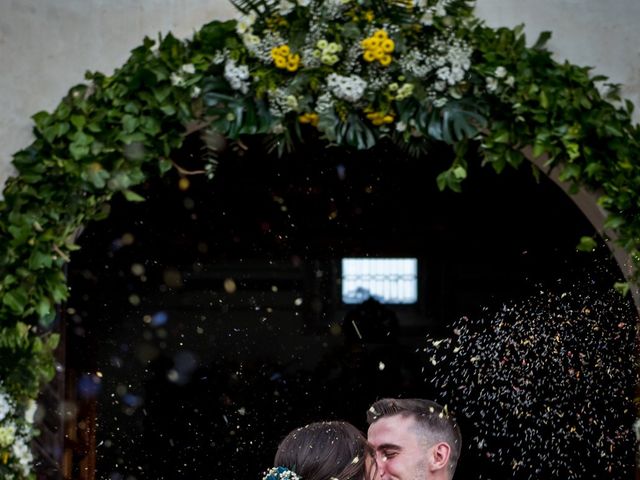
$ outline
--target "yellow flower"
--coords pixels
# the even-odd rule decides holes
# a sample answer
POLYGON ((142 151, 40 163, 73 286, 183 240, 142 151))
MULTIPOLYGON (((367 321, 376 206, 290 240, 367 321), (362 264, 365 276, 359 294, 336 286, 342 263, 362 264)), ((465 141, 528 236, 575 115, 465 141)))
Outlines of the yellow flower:
POLYGON ((366 62, 373 62, 374 60, 378 60, 382 66, 388 66, 391 62, 391 57, 389 54, 395 50, 395 44, 393 40, 389 38, 387 33, 385 30, 379 29, 370 37, 364 39, 360 42, 363 48, 363 57, 366 62))
POLYGON ((379 61, 382 66, 387 66, 391 63, 392 59, 391 55, 385 54, 381 59, 380 57, 379 61))
MULTIPOLYGON (((391 114, 385 114, 381 112, 372 112, 366 114, 367 119, 371 121, 374 126, 380 126, 384 124, 388 124, 393 122, 395 117, 391 114)), ((365 113, 366 112, 371 109, 368 108, 369 109, 365 109, 365 113)))
POLYGON ((290 54, 290 49, 288 45, 282 45, 279 47, 277 47, 279 55, 286 56, 290 54))
POLYGON ((375 32, 373 36, 379 40, 384 40, 388 38, 388 35, 386 31, 381 29, 375 32))
POLYGON ((277 68, 285 69, 291 72, 295 71, 299 68, 300 60, 300 54, 291 54, 290 48, 286 45, 281 45, 281 46, 273 48, 271 52, 271 55, 277 68))
POLYGON ((364 18, 367 22, 371 22, 374 20, 375 16, 373 11, 371 10, 369 10, 364 13, 364 18))
POLYGON ((294 72, 298 69, 300 61, 300 55, 298 54, 294 54, 288 56, 286 64, 286 69, 291 72, 294 72))
POLYGON ((302 124, 309 124, 313 126, 317 126, 319 121, 319 117, 317 113, 304 113, 298 117, 299 122, 302 124))
POLYGON ((381 42, 381 46, 382 50, 386 53, 390 53, 394 51, 395 45, 394 41, 392 39, 388 38, 381 42))
POLYGON ((371 50, 366 50, 363 55, 365 61, 369 62, 373 62, 376 58, 374 52, 371 50))

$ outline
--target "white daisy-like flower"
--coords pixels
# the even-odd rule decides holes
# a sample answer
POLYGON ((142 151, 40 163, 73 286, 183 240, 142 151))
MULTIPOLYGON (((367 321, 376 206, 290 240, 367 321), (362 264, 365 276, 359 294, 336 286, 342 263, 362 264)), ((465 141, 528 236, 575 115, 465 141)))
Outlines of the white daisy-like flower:
POLYGON ((0 391, 0 421, 2 421, 12 409, 12 403, 10 398, 8 394, 5 393, 0 391))
POLYGON ((35 414, 37 410, 38 405, 37 404, 34 400, 30 399, 24 414, 25 421, 31 424, 34 422, 35 414))
POLYGON ((12 452, 14 457, 18 459, 18 463, 22 474, 25 476, 29 475, 31 469, 31 465, 33 460, 33 456, 28 444, 23 437, 18 437, 12 446, 12 452))
POLYGON ((251 12, 247 15, 240 16, 237 20, 236 27, 236 32, 241 36, 251 31, 254 24, 257 18, 256 12, 251 12))
POLYGON ((278 7, 278 11, 280 15, 285 16, 292 12, 296 6, 297 5, 288 0, 280 0, 279 6, 278 7))
POLYGON ((333 73, 327 78, 328 82, 328 86, 334 96, 352 103, 357 102, 362 97, 367 86, 367 81, 356 75, 344 76, 333 73))
POLYGON ((498 87, 498 82, 496 78, 492 77, 487 77, 486 82, 486 87, 488 92, 492 93, 496 91, 498 87))
POLYGON ((229 83, 233 90, 238 90, 244 94, 248 93, 250 82, 249 83, 250 75, 249 70, 247 65, 238 65, 232 60, 230 59, 226 62, 223 76, 229 83))
POLYGON ((182 65, 181 70, 183 73, 190 74, 195 74, 195 66, 192 64, 184 64, 186 65, 182 65))
POLYGON ((212 59, 212 63, 216 65, 219 65, 225 62, 226 58, 227 55, 225 51, 224 51, 219 50, 214 53, 214 55, 212 59))
POLYGON ((9 422, 4 425, 0 427, 0 448, 6 448, 10 446, 15 441, 15 437, 17 429, 16 425, 12 422, 9 422))
POLYGON ((496 78, 500 78, 499 79, 506 77, 507 73, 507 69, 502 66, 498 66, 495 70, 494 74, 496 78))
POLYGON ((177 87, 181 87, 185 85, 185 80, 182 76, 175 72, 173 72, 170 76, 170 80, 172 85, 177 87))
POLYGON ((434 16, 432 11, 428 11, 424 13, 420 19, 420 23, 421 23, 426 26, 430 26, 433 25, 433 20, 434 16))

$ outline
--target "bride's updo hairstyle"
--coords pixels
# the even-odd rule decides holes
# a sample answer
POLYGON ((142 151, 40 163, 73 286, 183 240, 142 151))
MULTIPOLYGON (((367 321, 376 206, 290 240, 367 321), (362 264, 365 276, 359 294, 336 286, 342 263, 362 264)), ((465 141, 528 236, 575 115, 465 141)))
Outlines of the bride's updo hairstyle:
POLYGON ((286 467, 295 473, 304 480, 366 480, 366 471, 365 458, 372 453, 366 439, 360 431, 350 423, 339 421, 313 423, 292 431, 283 439, 278 448, 273 465, 286 467))

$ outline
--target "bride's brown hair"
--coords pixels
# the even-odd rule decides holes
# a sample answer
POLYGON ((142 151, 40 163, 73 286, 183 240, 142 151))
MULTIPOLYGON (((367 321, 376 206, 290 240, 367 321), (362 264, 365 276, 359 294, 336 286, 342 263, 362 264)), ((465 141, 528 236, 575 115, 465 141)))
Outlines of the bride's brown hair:
POLYGON ((292 431, 283 439, 278 448, 273 465, 286 467, 293 471, 304 480, 366 480, 365 458, 372 453, 366 439, 360 431, 349 423, 340 421, 313 423, 292 431))

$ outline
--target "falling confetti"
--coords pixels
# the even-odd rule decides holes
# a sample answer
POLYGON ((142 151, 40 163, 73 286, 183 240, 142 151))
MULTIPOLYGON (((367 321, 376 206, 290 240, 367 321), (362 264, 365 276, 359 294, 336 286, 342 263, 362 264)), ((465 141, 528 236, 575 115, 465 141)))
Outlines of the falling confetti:
POLYGON ((565 292, 558 294, 543 291, 523 302, 505 305, 497 312, 486 311, 482 319, 474 320, 463 317, 453 325, 454 336, 446 339, 430 339, 425 354, 437 366, 432 381, 442 396, 442 401, 452 406, 459 417, 467 417, 474 430, 465 432, 471 446, 491 463, 511 471, 510 479, 541 479, 629 478, 634 466, 635 437, 633 431, 635 412, 632 401, 637 380, 635 348, 635 312, 614 290, 603 295, 588 294, 582 288, 581 293, 565 292))

